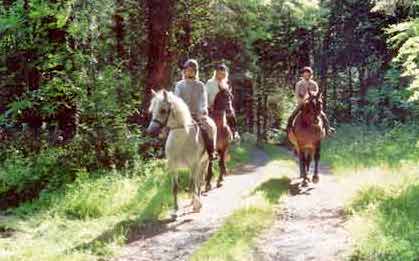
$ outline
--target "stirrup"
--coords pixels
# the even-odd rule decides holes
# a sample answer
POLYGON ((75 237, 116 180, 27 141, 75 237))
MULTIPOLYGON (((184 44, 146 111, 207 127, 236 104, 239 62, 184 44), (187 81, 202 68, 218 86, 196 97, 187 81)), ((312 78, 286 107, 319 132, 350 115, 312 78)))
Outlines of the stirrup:
POLYGON ((326 136, 328 137, 332 137, 336 132, 334 128, 330 127, 328 128, 330 129, 326 130, 326 136))
POLYGON ((240 136, 238 132, 236 130, 233 134, 233 141, 239 141, 240 140, 240 136))
POLYGON ((217 160, 218 158, 218 154, 215 152, 211 153, 208 153, 209 159, 211 161, 217 160))

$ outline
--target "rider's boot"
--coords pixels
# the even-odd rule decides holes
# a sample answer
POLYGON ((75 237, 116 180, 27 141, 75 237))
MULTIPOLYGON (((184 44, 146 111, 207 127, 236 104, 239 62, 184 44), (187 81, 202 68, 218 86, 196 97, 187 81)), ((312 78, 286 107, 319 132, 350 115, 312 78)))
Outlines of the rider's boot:
POLYGON ((237 127, 236 119, 234 115, 231 115, 227 116, 227 123, 230 128, 233 135, 233 140, 239 140, 240 138, 240 136, 237 130, 236 125, 237 127))
POLYGON ((301 106, 297 106, 288 119, 286 130, 288 133, 291 130, 293 123, 300 110, 303 107, 301 106))
POLYGON ((326 135, 326 136, 330 137, 331 136, 335 133, 335 129, 330 126, 330 122, 326 114, 323 112, 322 114, 321 112, 322 121, 323 119, 326 135))
POLYGON ((206 131, 202 130, 202 135, 204 142, 209 158, 210 161, 216 160, 217 158, 216 150, 215 147, 215 143, 213 139, 209 137, 208 133, 206 131))

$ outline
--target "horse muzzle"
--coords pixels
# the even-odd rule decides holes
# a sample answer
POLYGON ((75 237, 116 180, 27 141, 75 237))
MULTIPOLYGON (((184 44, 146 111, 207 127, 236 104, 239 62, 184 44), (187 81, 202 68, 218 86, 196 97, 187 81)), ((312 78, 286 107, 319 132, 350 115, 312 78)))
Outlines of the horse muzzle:
POLYGON ((156 123, 157 122, 152 121, 149 125, 147 129, 146 128, 146 133, 151 136, 158 136, 161 131, 161 128, 160 124, 156 123))

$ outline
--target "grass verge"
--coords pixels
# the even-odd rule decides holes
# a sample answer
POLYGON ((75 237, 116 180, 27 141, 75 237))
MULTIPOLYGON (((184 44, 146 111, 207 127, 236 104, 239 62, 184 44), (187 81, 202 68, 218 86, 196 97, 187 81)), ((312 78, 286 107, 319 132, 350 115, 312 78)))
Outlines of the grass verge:
POLYGON ((237 210, 230 216, 226 220, 222 227, 206 242, 195 252, 191 258, 192 261, 214 260, 252 260, 252 251, 255 245, 257 237, 262 231, 270 226, 273 222, 275 217, 274 208, 282 197, 288 192, 288 188, 290 181, 288 178, 283 176, 284 172, 295 168, 295 163, 283 152, 278 148, 272 145, 264 145, 264 148, 270 157, 274 161, 270 163, 270 166, 280 165, 283 172, 268 171, 268 179, 251 192, 249 196, 244 199, 243 206, 237 210))
MULTIPOLYGON (((98 260, 116 255, 120 247, 134 231, 140 231, 143 224, 156 221, 164 216, 166 210, 172 203, 170 184, 170 179, 167 175, 163 160, 142 164, 139 168, 128 173, 95 173, 79 172, 75 182, 66 186, 63 190, 52 192, 42 193, 39 199, 23 204, 17 208, 7 211, 6 215, 0 216, 0 260, 14 261, 29 260, 90 260, 98 260)), ((250 158, 249 153, 252 147, 245 144, 233 148, 231 160, 228 166, 233 167, 250 158)), ((184 174, 184 188, 188 185, 187 178, 184 174)))
POLYGON ((370 127, 345 125, 338 129, 336 137, 326 142, 321 155, 331 164, 334 171, 342 175, 348 191, 352 195, 346 206, 346 211, 349 216, 347 226, 353 237, 354 247, 351 256, 351 260, 392 260, 415 261, 419 259, 419 165, 419 133, 415 126, 399 126, 392 129, 382 130, 370 127))
POLYGON ((388 170, 396 170, 402 166, 415 165, 419 162, 419 130, 415 124, 409 125, 400 125, 390 129, 381 129, 377 127, 367 126, 343 125, 338 128, 335 137, 326 140, 322 145, 322 150, 321 159, 330 164, 336 174, 350 174, 363 173, 365 170, 374 168, 388 170))

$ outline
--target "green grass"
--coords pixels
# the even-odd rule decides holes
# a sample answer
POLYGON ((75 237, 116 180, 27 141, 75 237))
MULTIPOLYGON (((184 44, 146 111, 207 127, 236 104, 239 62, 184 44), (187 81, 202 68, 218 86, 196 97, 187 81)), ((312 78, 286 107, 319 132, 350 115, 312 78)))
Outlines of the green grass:
POLYGON ((335 138, 331 139, 324 144, 322 151, 322 156, 332 167, 335 173, 341 174, 348 191, 354 191, 345 209, 349 216, 348 228, 354 239, 355 244, 350 260, 389 260, 412 261, 419 260, 419 131, 414 125, 400 126, 387 130, 381 130, 369 127, 345 125, 340 127, 335 138))
MULTIPOLYGON (((76 181, 68 185, 63 189, 58 191, 41 193, 39 199, 23 204, 17 208, 9 211, 4 217, 0 216, 0 260, 14 261, 29 260, 98 260, 104 257, 108 258, 117 254, 120 247, 132 233, 138 232, 144 223, 155 222, 159 219, 164 217, 166 211, 172 204, 172 198, 170 186, 170 178, 167 174, 163 161, 155 161, 140 165, 137 170, 133 170, 128 173, 89 173, 81 171, 78 175, 76 181)), ((244 144, 233 148, 229 166, 233 167, 250 159, 249 153, 253 146, 244 144)), ((188 185, 188 174, 183 170, 180 181, 185 189, 188 185)))
POLYGON ((351 258, 354 260, 389 260, 412 261, 418 260, 419 256, 419 177, 417 176, 395 178, 391 183, 376 185, 371 184, 365 187, 358 192, 347 207, 351 217, 348 227, 354 236, 355 248, 351 258))
POLYGON ((144 170, 143 176, 123 176, 119 174, 95 177, 90 177, 85 173, 81 173, 75 183, 69 186, 63 191, 59 191, 42 195, 40 199, 31 203, 27 203, 12 211, 6 216, 0 219, 0 228, 12 231, 11 236, 7 237, 0 237, 0 247, 2 251, 0 255, 0 260, 94 260, 101 256, 112 256, 118 245, 124 241, 131 226, 150 220, 156 220, 168 205, 168 195, 170 195, 169 180, 165 174, 162 167, 151 167, 150 170, 144 170))
MULTIPOLYGON (((282 177, 283 173, 268 173, 269 178, 251 192, 249 196, 242 201, 243 207, 238 209, 230 216, 227 219, 221 228, 193 254, 191 260, 197 261, 208 260, 239 260, 252 260, 252 252, 258 235, 272 224, 275 218, 274 207, 287 192, 290 181, 287 177, 282 177)), ((281 164, 285 171, 295 168, 294 162, 288 162, 281 158, 289 158, 281 150, 274 146, 268 145, 264 148, 270 151, 268 153, 273 161, 271 164, 281 164)))
POLYGON ((276 145, 270 144, 262 144, 261 146, 262 148, 267 154, 270 159, 270 160, 279 161, 284 161, 288 163, 289 164, 295 163, 295 160, 289 152, 284 148, 280 147, 276 145))
POLYGON ((237 167, 241 163, 250 161, 251 157, 250 152, 253 149, 254 145, 249 144, 245 143, 241 143, 237 145, 233 145, 230 151, 230 158, 227 164, 227 167, 232 169, 233 168, 237 167))
POLYGON ((381 129, 377 127, 373 127, 349 125, 343 125, 338 128, 335 137, 328 139, 322 145, 321 158, 331 165, 335 173, 340 174, 362 172, 366 169, 374 167, 396 169, 401 166, 410 165, 415 165, 419 160, 419 130, 415 124, 398 126, 391 129, 381 129))

